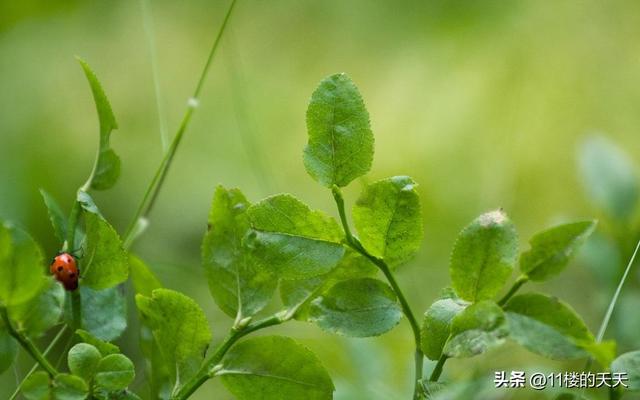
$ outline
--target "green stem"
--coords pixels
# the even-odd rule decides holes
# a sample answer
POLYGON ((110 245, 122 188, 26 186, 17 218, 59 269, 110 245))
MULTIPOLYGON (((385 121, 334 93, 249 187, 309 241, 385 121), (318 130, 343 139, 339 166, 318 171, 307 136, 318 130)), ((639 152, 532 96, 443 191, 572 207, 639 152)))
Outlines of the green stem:
POLYGON ((444 365, 446 362, 448 358, 445 354, 442 354, 440 358, 438 359, 437 363, 432 372, 429 379, 430 382, 437 382, 439 379, 443 370, 444 365))
MULTIPOLYGON (((36 371, 39 365, 37 362, 25 376, 24 376, 14 392, 8 400, 15 400, 19 394, 25 381, 36 371)), ((47 356, 48 354, 62 337, 64 332, 66 329, 66 325, 63 325, 62 327, 48 346, 43 353, 43 356, 47 356)))
POLYGON ((58 373, 56 370, 48 361, 29 338, 16 330, 15 329, 10 322, 6 308, 1 308, 0 312, 5 325, 8 331, 30 355, 53 379, 58 373))
POLYGON ((134 239, 133 234, 137 232, 136 228, 140 220, 146 219, 152 208, 163 184, 167 173, 172 163, 176 151, 191 120, 194 110, 198 106, 199 96, 209 71, 212 62, 237 0, 232 0, 224 19, 215 39, 202 72, 199 79, 195 90, 188 102, 187 108, 180 125, 171 143, 146 190, 140 203, 124 236, 123 241, 128 249, 132 244, 134 239))
POLYGON ((346 215, 344 200, 342 193, 340 189, 337 185, 333 185, 332 189, 332 193, 337 206, 341 222, 348 242, 351 243, 354 239, 350 229, 346 215))
POLYGON ((75 290, 71 292, 72 322, 72 327, 74 331, 82 327, 82 313, 80 292, 79 290, 75 290))
POLYGON ((409 322, 414 336, 415 346, 415 374, 414 399, 419 399, 421 396, 420 385, 419 381, 422 379, 424 354, 421 349, 421 340, 419 324, 402 290, 398 284, 391 270, 385 261, 369 253, 363 246, 357 238, 353 236, 349 227, 346 215, 343 197, 340 188, 334 185, 332 191, 338 210, 340 218, 345 234, 347 244, 356 251, 368 259, 382 271, 400 302, 404 314, 407 318, 409 322))
POLYGON ((520 288, 524 284, 529 281, 529 277, 525 275, 521 275, 514 283, 510 289, 505 295, 503 298, 498 301, 498 305, 503 306, 507 303, 510 299, 520 288))
POLYGON ((163 151, 167 151, 169 143, 168 142, 168 133, 166 127, 166 122, 163 104, 162 103, 162 96, 160 84, 158 62, 152 13, 151 9, 150 0, 140 0, 141 9, 143 20, 143 24, 148 46, 152 74, 152 78, 156 103, 156 109, 158 116, 160 134, 162 149, 163 151))
POLYGON ((611 318, 619 297, 633 265, 638 252, 640 248, 640 241, 638 241, 635 248, 616 289, 600 326, 596 339, 597 342, 601 342, 603 338, 611 318))
MULTIPOLYGON (((636 245, 631 257, 620 280, 601 323, 596 338, 596 343, 600 343, 603 339, 607 328, 618 300, 631 269, 635 261, 635 259, 640 248, 640 239, 636 245)), ((593 358, 589 357, 585 363, 584 370, 588 370, 592 367, 593 358)), ((610 398, 615 399, 618 394, 614 391, 609 391, 610 398)), ((585 389, 581 392, 584 393, 585 389)))
POLYGON ((228 335, 216 349, 214 353, 205 360, 200 369, 176 394, 172 396, 172 400, 185 400, 198 389, 201 385, 214 376, 211 371, 222 359, 228 350, 241 338, 251 333, 264 328, 281 324, 289 319, 283 318, 277 314, 272 316, 248 325, 244 328, 237 330, 232 329, 228 335))

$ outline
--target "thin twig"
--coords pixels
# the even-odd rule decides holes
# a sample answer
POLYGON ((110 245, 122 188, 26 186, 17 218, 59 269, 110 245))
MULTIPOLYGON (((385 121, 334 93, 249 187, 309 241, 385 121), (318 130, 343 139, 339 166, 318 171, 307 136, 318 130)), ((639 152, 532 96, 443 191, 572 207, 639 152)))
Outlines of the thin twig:
POLYGON ((601 342, 603 339, 619 297, 621 293, 623 287, 634 263, 637 254, 640 248, 640 240, 639 240, 631 257, 621 278, 614 294, 611 300, 607 310, 600 326, 596 339, 597 342, 601 342))
POLYGON ((334 185, 332 191, 338 210, 346 239, 348 245, 355 250, 368 259, 382 271, 400 302, 404 314, 407 318, 409 322, 414 336, 415 346, 415 369, 414 390, 413 399, 421 399, 421 394, 420 382, 422 379, 424 355, 421 349, 421 340, 419 324, 403 292, 397 282, 390 268, 385 261, 372 255, 365 249, 357 238, 352 235, 346 215, 343 197, 340 188, 334 185))
POLYGON ((18 342, 41 367, 48 373, 51 378, 55 377, 58 373, 57 371, 37 348, 33 342, 26 336, 14 328, 9 319, 6 308, 1 308, 0 312, 6 328, 10 335, 14 337, 18 342))

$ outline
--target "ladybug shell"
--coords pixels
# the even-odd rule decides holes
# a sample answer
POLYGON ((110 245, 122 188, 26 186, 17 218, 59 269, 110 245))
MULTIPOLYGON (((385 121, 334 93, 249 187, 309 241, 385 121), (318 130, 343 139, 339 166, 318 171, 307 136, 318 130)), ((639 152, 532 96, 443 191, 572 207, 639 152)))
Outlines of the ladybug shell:
POLYGON ((70 253, 59 253, 54 259, 50 266, 50 271, 52 275, 54 275, 57 280, 62 283, 66 290, 71 291, 76 290, 78 286, 79 272, 76 260, 70 253))

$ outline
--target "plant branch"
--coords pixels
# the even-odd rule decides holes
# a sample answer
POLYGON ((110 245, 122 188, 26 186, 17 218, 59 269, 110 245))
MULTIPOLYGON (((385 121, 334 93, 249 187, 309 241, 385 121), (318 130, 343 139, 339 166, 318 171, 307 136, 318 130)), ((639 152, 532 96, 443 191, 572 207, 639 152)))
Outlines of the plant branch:
POLYGON ((199 388, 204 383, 215 375, 211 370, 219 363, 230 348, 241 338, 251 333, 264 328, 280 324, 287 321, 290 317, 283 317, 279 313, 272 316, 256 322, 248 324, 245 328, 232 329, 224 340, 216 349, 213 354, 206 359, 199 370, 176 394, 172 396, 172 400, 185 400, 199 388))
POLYGON ((352 248, 368 259, 382 271, 400 302, 404 314, 407 318, 409 322, 414 336, 415 346, 415 376, 414 399, 421 398, 419 381, 422 379, 424 354, 421 349, 420 327, 408 302, 396 280, 390 268, 385 261, 369 253, 355 236, 353 236, 349 227, 346 215, 343 197, 340 188, 334 185, 332 191, 338 210, 340 218, 345 234, 347 244, 352 248))
MULTIPOLYGON (((25 381, 38 369, 39 363, 36 363, 26 375, 21 380, 13 394, 10 396, 9 400, 15 400, 19 394, 25 381)), ((48 346, 43 353, 43 356, 47 356, 48 354, 62 337, 67 327, 68 326, 64 325, 62 327, 48 346)))
POLYGON ((529 277, 526 275, 521 275, 514 283, 508 292, 498 301, 498 305, 503 306, 508 302, 511 298, 520 288, 524 284, 529 281, 529 277))
POLYGON ((10 335, 14 337, 19 343, 42 368, 48 373, 51 378, 55 377, 58 373, 55 368, 51 365, 45 357, 37 348, 33 342, 26 336, 14 328, 10 322, 6 308, 1 308, 0 312, 5 325, 10 335))
POLYGON ((199 97, 215 54, 216 54, 218 47, 237 0, 232 0, 224 19, 215 39, 196 87, 192 96, 188 101, 186 110, 180 125, 171 143, 146 190, 140 203, 124 236, 123 241, 126 248, 130 247, 135 239, 134 234, 139 232, 135 229, 140 222, 145 220, 152 208, 163 184, 176 152, 183 137, 184 133, 188 127, 195 109, 199 103, 199 97))
POLYGON ((235 325, 231 329, 228 335, 216 349, 214 353, 204 361, 200 369, 193 378, 182 387, 171 399, 182 400, 186 399, 200 387, 204 383, 215 375, 212 370, 222 359, 228 350, 241 338, 255 331, 284 323, 294 318, 298 310, 305 305, 318 294, 319 288, 305 296, 307 297, 293 308, 284 310, 264 319, 242 326, 235 325))

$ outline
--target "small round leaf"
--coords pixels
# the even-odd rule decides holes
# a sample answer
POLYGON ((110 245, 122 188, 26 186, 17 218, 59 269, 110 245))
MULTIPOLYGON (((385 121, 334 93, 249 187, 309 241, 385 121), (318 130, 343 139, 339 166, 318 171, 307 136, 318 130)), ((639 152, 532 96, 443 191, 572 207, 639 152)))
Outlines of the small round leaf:
POLYGON ((68 362, 69 370, 75 375, 82 377, 85 381, 90 382, 102 357, 100 351, 92 345, 85 343, 78 343, 69 350, 68 357, 68 362))
POLYGON ((55 377, 53 385, 52 398, 56 400, 83 400, 87 398, 89 391, 87 383, 80 377, 68 374, 60 374, 55 377))
POLYGON ((27 378, 22 385, 21 393, 26 400, 50 400, 51 398, 50 383, 48 374, 44 371, 37 371, 27 378))
POLYGON ((94 378, 95 386, 109 390, 121 390, 126 388, 133 380, 135 376, 134 366, 130 359, 121 354, 112 354, 103 358, 98 364, 94 378))

